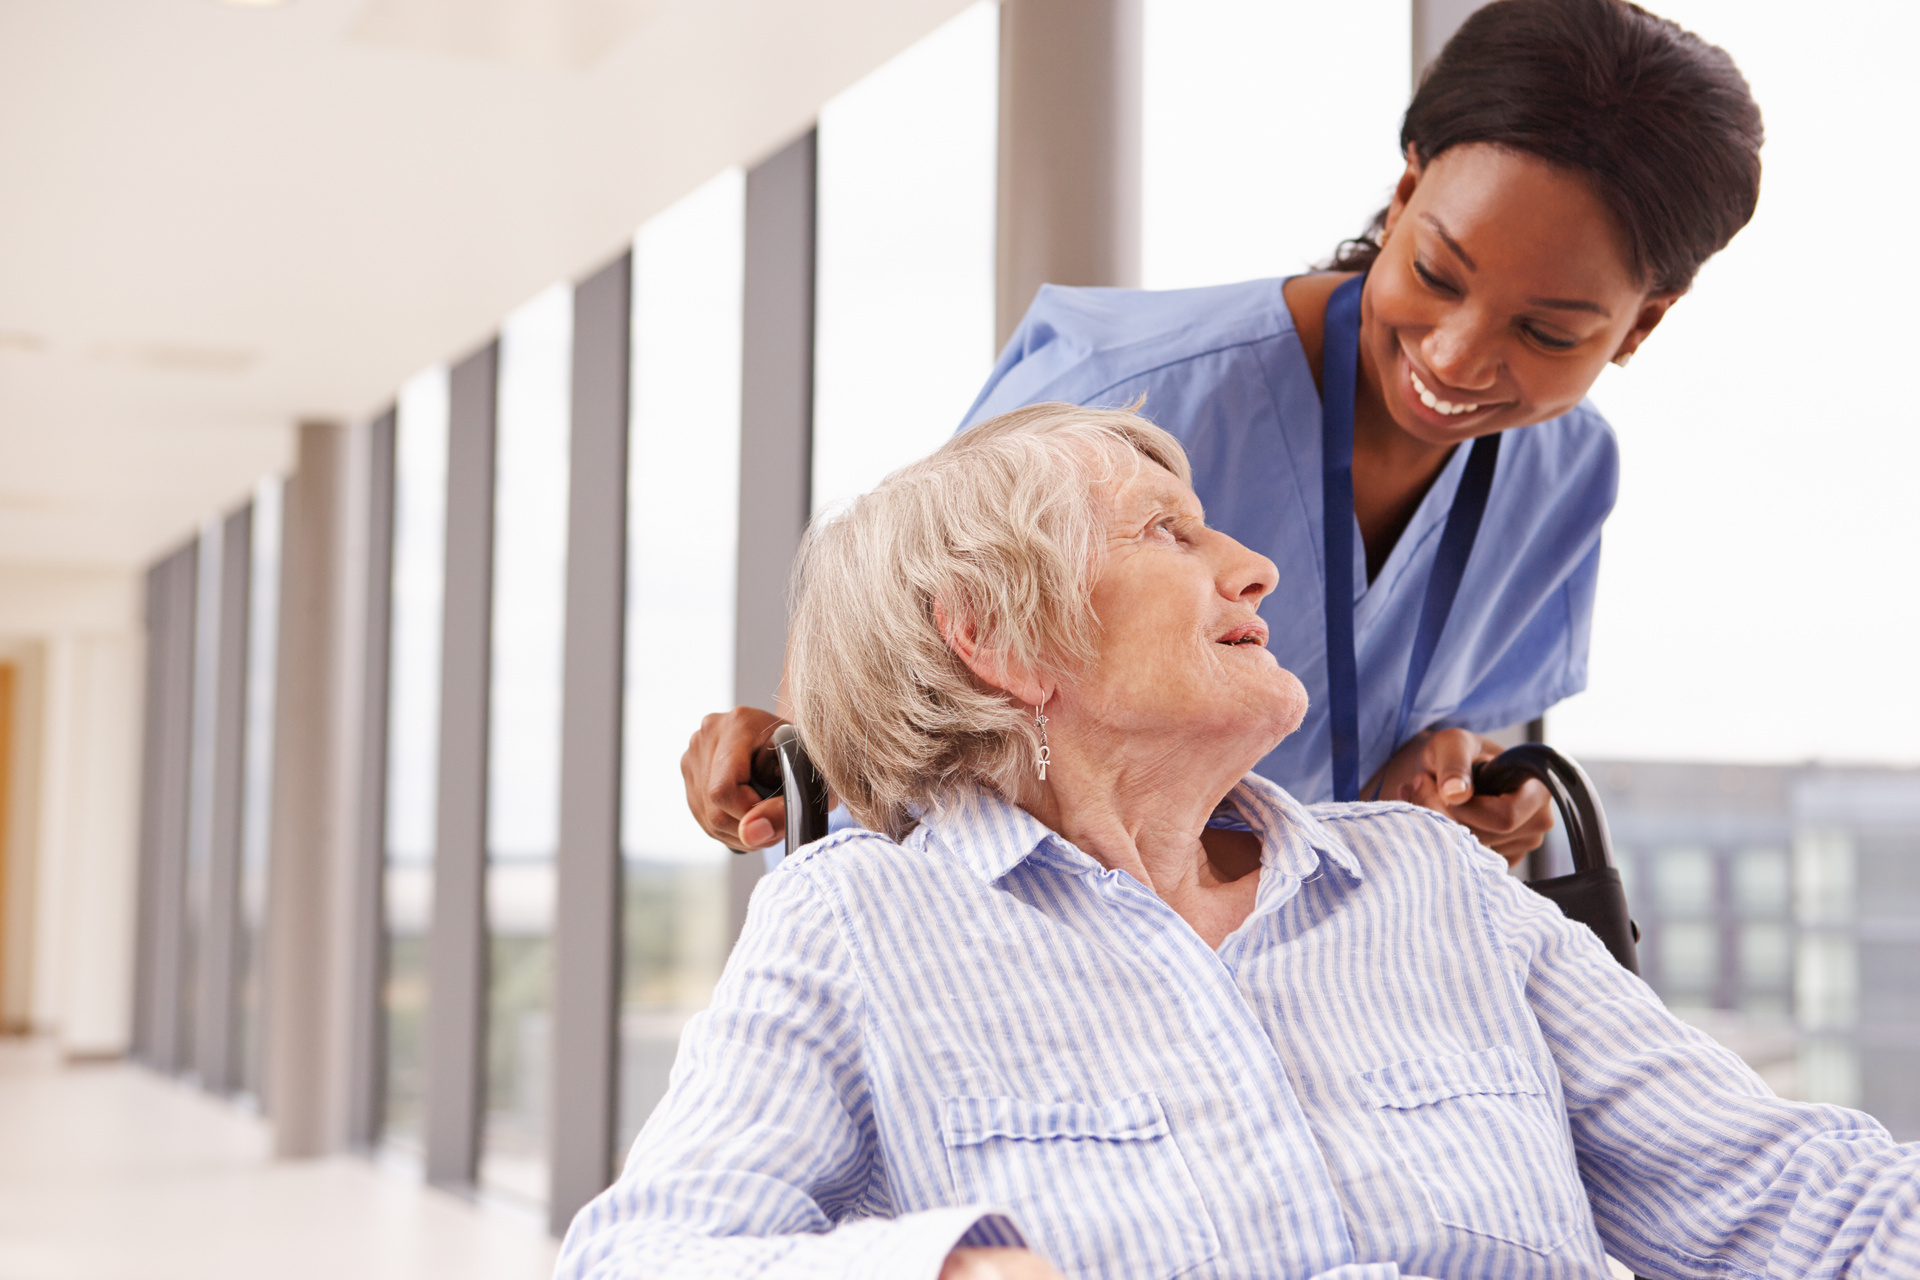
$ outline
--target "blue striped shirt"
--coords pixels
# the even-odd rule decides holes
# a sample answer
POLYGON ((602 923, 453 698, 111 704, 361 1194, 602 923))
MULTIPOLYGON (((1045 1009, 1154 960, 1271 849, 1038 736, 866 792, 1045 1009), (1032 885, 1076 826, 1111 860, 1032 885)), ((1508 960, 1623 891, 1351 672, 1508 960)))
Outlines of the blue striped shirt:
POLYGON ((637 1140, 620 1179, 575 1218, 557 1266, 560 1277, 881 1276, 931 1280, 956 1243, 1025 1242, 1071 1277, 1601 1277, 1604 1249, 1646 1276, 1920 1276, 1920 1144, 1904 1146, 1858 1111, 1778 1100, 1737 1057, 1675 1018, 1586 931, 1506 874, 1503 862, 1442 817, 1398 803, 1304 807, 1266 780, 1249 775, 1226 806, 1263 841, 1261 878, 1251 916, 1215 952, 1149 889, 1092 859, 998 795, 970 791, 938 810, 903 843, 851 829, 805 849, 763 880, 711 1006, 688 1026, 667 1095, 637 1140))

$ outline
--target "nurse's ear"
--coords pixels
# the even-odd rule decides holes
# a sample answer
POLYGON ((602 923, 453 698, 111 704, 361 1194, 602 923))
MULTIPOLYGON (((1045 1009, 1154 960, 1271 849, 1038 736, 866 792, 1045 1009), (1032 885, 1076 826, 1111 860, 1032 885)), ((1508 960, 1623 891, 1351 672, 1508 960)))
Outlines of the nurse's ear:
POLYGON ((1633 325, 1622 338, 1610 360, 1623 368, 1681 295, 1677 293, 1650 294, 1642 303, 1633 325))
POLYGON ((1407 207, 1420 180, 1423 167, 1412 143, 1406 147, 1406 167, 1396 185, 1385 215, 1382 231, 1383 241, 1392 234, 1394 228, 1407 207))

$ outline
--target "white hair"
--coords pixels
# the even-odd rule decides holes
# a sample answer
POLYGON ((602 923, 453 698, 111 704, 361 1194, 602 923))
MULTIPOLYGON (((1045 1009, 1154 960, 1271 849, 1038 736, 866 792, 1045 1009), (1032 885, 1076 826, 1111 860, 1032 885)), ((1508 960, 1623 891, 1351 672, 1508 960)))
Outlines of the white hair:
POLYGON ((962 786, 983 784, 1013 798, 1039 744, 1031 710, 977 678, 952 648, 948 635, 970 627, 977 652, 1051 682, 1072 678, 1094 655, 1099 623, 1090 602, 1107 534, 1106 495, 1127 470, 1151 462, 1190 484, 1191 469, 1178 441, 1131 410, 1044 403, 1008 413, 959 434, 928 457, 894 473, 843 510, 815 520, 795 563, 787 677, 788 700, 803 741, 832 788, 865 826, 901 839, 933 802, 962 786))

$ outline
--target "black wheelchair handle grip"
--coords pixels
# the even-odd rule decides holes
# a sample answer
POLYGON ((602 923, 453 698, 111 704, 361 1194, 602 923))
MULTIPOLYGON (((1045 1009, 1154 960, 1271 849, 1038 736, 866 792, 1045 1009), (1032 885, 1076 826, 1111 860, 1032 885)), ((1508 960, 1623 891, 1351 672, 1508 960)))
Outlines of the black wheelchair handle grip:
POLYGON ((1491 760, 1476 762, 1471 769, 1475 793, 1500 796, 1515 791, 1531 778, 1544 783, 1561 818, 1576 872, 1614 865, 1610 834, 1590 780, 1577 763, 1545 744, 1527 743, 1509 749, 1491 760))
POLYGON ((748 784, 763 801, 783 793, 783 781, 776 749, 770 743, 756 749, 752 755, 748 784))
POLYGON ((790 853, 826 835, 828 826, 827 785, 801 746, 797 729, 789 723, 776 727, 769 745, 757 749, 753 754, 749 784, 762 800, 778 795, 786 797, 786 851, 790 853))

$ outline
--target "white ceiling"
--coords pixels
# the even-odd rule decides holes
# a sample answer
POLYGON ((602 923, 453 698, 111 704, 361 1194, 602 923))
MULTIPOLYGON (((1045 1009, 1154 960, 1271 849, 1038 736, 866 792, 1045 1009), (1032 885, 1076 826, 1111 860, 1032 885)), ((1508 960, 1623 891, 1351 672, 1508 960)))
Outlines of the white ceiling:
POLYGON ((246 8, 205 0, 7 0, 0 4, 0 564, 136 566, 188 533, 206 513, 242 499, 257 476, 287 465, 291 424, 303 418, 355 418, 380 408, 409 373, 480 343, 508 310, 554 280, 578 276, 622 249, 638 224, 721 169, 765 155, 805 127, 823 102, 966 6, 967 0, 295 0, 276 8, 246 8))

